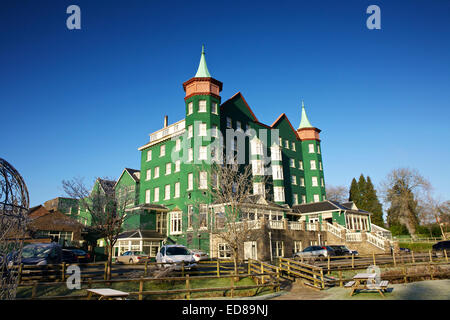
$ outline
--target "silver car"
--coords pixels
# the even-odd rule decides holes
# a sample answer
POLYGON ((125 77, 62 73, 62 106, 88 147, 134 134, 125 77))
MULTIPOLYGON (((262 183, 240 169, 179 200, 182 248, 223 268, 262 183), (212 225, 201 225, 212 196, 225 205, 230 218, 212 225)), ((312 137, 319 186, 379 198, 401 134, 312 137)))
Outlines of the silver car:
POLYGON ((194 258, 196 262, 203 260, 205 260, 209 259, 209 258, 208 254, 203 251, 196 249, 191 249, 190 251, 194 258))
POLYGON ((332 248, 325 246, 309 246, 302 251, 294 254, 294 258, 299 257, 307 258, 311 258, 320 257, 320 258, 330 256, 334 256, 335 254, 332 248))
POLYGON ((116 257, 116 262, 121 263, 133 264, 145 262, 149 257, 148 255, 142 252, 138 251, 127 251, 123 253, 122 254, 122 255, 116 257))
POLYGON ((196 266, 196 262, 192 253, 185 246, 179 245, 163 245, 160 250, 156 256, 156 262, 161 263, 168 263, 159 266, 169 267, 174 266, 175 270, 180 270, 183 262, 185 269, 190 269, 196 266))

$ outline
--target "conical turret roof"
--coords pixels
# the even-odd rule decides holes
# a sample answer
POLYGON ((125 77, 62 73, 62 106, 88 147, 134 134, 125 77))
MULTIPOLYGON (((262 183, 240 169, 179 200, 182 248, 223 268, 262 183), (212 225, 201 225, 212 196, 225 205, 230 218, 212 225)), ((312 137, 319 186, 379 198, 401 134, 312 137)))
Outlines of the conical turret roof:
POLYGON ((211 77, 211 76, 208 70, 205 57, 204 45, 202 45, 202 50, 201 57, 199 65, 197 72, 195 76, 196 78, 201 77, 211 77))
POLYGON ((299 126, 298 129, 307 128, 313 128, 313 127, 309 121, 307 117, 304 105, 304 103, 302 100, 302 108, 301 121, 299 126))

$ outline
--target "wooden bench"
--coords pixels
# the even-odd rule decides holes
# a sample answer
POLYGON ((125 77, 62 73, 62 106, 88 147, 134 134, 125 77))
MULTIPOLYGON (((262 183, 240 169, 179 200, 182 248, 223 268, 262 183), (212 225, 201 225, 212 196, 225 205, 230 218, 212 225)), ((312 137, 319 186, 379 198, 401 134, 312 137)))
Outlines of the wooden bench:
POLYGON ((346 283, 344 287, 349 288, 354 286, 355 282, 356 281, 350 281, 346 283))
POLYGON ((384 291, 387 289, 389 282, 390 281, 384 280, 379 283, 369 284, 366 285, 367 289, 373 290, 377 290, 384 298, 383 290, 384 291))

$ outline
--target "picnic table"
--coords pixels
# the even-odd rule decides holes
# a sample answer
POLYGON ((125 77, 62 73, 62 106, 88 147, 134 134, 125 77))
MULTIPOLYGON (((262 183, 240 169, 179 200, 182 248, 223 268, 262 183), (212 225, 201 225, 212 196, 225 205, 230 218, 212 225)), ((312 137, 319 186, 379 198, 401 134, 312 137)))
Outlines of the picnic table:
POLYGON ((88 300, 91 300, 93 294, 100 296, 98 300, 121 300, 126 297, 129 296, 129 293, 117 290, 106 288, 102 289, 87 289, 88 293, 88 300))
POLYGON ((384 297, 383 291, 386 290, 389 282, 385 280, 378 283, 376 281, 376 273, 359 273, 354 276, 352 281, 346 283, 344 287, 352 289, 350 295, 351 297, 355 291, 360 290, 376 290, 384 297))

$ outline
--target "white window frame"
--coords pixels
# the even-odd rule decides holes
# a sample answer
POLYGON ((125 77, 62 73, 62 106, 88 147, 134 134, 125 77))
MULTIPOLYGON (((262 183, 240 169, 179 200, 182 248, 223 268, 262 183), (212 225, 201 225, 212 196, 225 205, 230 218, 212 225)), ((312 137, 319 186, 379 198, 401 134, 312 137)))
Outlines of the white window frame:
POLYGON ((164 151, 166 151, 166 147, 165 145, 161 145, 160 148, 160 157, 161 157, 165 156, 166 152, 164 151))
POLYGON ((151 179, 151 172, 152 170, 151 169, 147 169, 146 174, 146 181, 147 181, 151 179))
POLYGON ((188 105, 188 115, 191 115, 193 112, 193 102, 189 102, 188 105))
POLYGON ((151 199, 150 200, 151 195, 151 191, 150 189, 146 189, 145 194, 145 203, 148 204, 150 203, 151 199))
POLYGON ((292 142, 291 144, 291 148, 293 151, 297 151, 296 150, 295 142, 292 142))
POLYGON ((309 153, 315 153, 314 148, 314 144, 310 144, 308 145, 309 149, 309 153))
POLYGON ((304 186, 303 187, 305 186, 305 181, 303 177, 301 177, 300 180, 300 186, 304 186))
POLYGON ((207 146, 199 146, 199 155, 198 159, 201 160, 207 160, 207 146))
POLYGON ((230 259, 231 257, 231 250, 228 244, 224 243, 218 243, 218 259, 230 259))
POLYGON ((283 170, 281 165, 272 165, 272 175, 274 180, 282 180, 284 179, 283 174, 283 170))
POLYGON ((281 153, 281 149, 277 146, 273 146, 272 148, 271 146, 271 159, 274 161, 281 161, 282 159, 281 153))
POLYGON ((216 102, 212 102, 211 105, 211 113, 216 114, 218 114, 218 104, 216 102))
POLYGON ((320 198, 319 194, 314 194, 314 202, 320 202, 320 198))
POLYGON ((174 198, 179 198, 180 196, 180 182, 176 182, 174 186, 174 198))
POLYGON ((313 187, 317 187, 318 185, 318 178, 314 176, 310 179, 312 180, 312 185, 313 187))
POLYGON ((199 189, 206 189, 208 188, 207 177, 207 172, 205 171, 200 171, 199 174, 199 189))
POLYGON ((206 113, 207 111, 207 101, 205 100, 199 100, 198 112, 201 113, 206 113))
POLYGON ((300 160, 299 163, 299 170, 304 170, 303 165, 303 161, 300 160))
POLYGON ((175 164, 175 168, 174 172, 180 172, 181 162, 181 160, 176 160, 175 164))
POLYGON ((169 163, 166 163, 165 170, 165 175, 167 175, 171 174, 171 171, 172 165, 169 161, 169 163))
POLYGON ((295 194, 294 192, 293 197, 293 201, 294 205, 300 204, 298 202, 298 194, 295 194))
POLYGON ((306 203, 306 195, 302 195, 302 203, 306 203))
POLYGON ((154 200, 152 201, 156 202, 159 202, 159 187, 156 187, 154 190, 154 200))
POLYGON ((207 135, 207 124, 205 123, 200 123, 199 126, 199 136, 203 136, 206 137, 207 135))
POLYGON ((154 173, 154 178, 159 178, 160 170, 159 171, 160 167, 158 166, 154 168, 155 172, 154 173))
POLYGON ((292 159, 291 157, 290 162, 290 166, 291 168, 295 168, 295 159, 292 159))
POLYGON ((241 121, 236 121, 236 130, 238 130, 242 129, 242 125, 241 121))
POLYGON ((177 139, 175 143, 175 151, 180 151, 181 149, 181 139, 177 139))
POLYGON ((182 233, 182 212, 176 211, 170 213, 170 234, 174 234, 173 235, 182 233))
POLYGON ((192 138, 193 136, 193 125, 189 125, 188 128, 188 139, 192 138))
POLYGON ((168 185, 165 185, 164 190, 164 200, 169 200, 170 198, 170 184, 166 184, 168 185))
POLYGON ((310 170, 317 170, 316 161, 314 160, 310 160, 310 170))
POLYGON ((274 190, 274 201, 277 202, 284 202, 285 200, 284 187, 281 187, 277 186, 273 188, 274 190))
POLYGON ((152 150, 148 150, 147 153, 147 161, 146 159, 147 162, 152 160, 152 150))
POLYGON ((291 175, 291 181, 292 185, 297 185, 297 178, 294 174, 292 177, 291 175))
POLYGON ((188 183, 187 190, 193 190, 193 173, 188 173, 188 183))
POLYGON ((188 159, 187 161, 189 162, 193 161, 193 148, 189 148, 188 151, 188 159))
POLYGON ((226 124, 227 128, 232 128, 232 119, 230 117, 226 117, 226 124))

